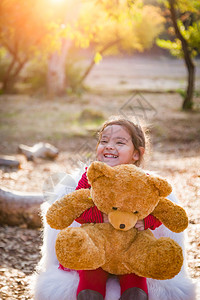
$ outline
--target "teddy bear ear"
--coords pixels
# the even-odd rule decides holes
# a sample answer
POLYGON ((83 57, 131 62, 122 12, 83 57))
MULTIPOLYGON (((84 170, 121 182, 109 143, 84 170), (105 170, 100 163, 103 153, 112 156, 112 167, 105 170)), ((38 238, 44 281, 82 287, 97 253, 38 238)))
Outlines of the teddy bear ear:
POLYGON ((151 175, 150 176, 149 174, 148 179, 159 191, 159 195, 162 197, 165 197, 169 195, 172 191, 172 188, 170 184, 165 179, 151 175))
POLYGON ((99 177, 104 176, 108 177, 112 177, 115 173, 114 169, 106 164, 102 162, 95 161, 88 167, 87 172, 87 177, 90 184, 94 181, 99 177))

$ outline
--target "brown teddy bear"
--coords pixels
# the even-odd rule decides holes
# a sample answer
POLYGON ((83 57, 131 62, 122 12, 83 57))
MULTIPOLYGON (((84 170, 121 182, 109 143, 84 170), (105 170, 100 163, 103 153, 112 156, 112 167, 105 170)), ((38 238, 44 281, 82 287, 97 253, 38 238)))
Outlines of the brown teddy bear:
POLYGON ((170 194, 172 189, 170 185, 166 180, 154 175, 149 175, 139 168, 133 165, 120 165, 111 167, 101 162, 93 162, 87 170, 87 176, 92 189, 82 189, 75 191, 56 201, 49 209, 46 216, 48 224, 53 228, 62 230, 58 233, 56 243, 56 254, 59 261, 63 266, 71 269, 82 270, 87 270, 96 269, 100 267, 110 273, 118 275, 133 273, 143 277, 147 277, 162 280, 171 278, 178 274, 183 263, 183 256, 181 247, 174 241, 168 237, 163 237, 156 239, 150 230, 138 231, 134 226, 138 220, 143 219, 151 213, 173 232, 181 232, 188 226, 188 219, 186 213, 183 208, 173 203, 164 197, 170 194), (99 210, 108 215, 110 223, 86 224, 78 228, 67 228, 82 212, 95 205, 99 210))

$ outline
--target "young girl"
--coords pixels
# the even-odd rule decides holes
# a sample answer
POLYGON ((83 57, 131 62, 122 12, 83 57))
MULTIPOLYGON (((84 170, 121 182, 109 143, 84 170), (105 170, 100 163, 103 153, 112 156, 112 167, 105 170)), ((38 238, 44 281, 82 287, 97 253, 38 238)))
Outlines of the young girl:
MULTIPOLYGON (((105 163, 112 167, 122 164, 134 164, 139 166, 142 160, 145 150, 145 134, 141 127, 128 120, 119 118, 117 119, 105 122, 99 134, 99 140, 97 144, 96 151, 97 160, 105 163)), ((80 280, 77 292, 77 300, 102 300, 105 298, 106 286, 106 282, 110 274, 100 268, 96 270, 80 270, 79 273, 80 280)), ((146 279, 133 274, 128 274, 126 275, 118 276, 121 288, 121 296, 120 300, 131 300, 135 299, 140 300, 148 300, 148 293, 146 279)), ((99 223, 108 222, 107 216, 105 215, 94 206, 83 213, 76 221, 82 224, 85 223, 99 223)), ((154 229, 162 224, 154 216, 150 215, 143 220, 138 221, 135 226, 139 230, 146 230, 147 228, 154 229)), ((90 188, 85 171, 76 189, 85 188, 90 188)), ((61 266, 60 264, 60 269, 65 269, 61 266)))

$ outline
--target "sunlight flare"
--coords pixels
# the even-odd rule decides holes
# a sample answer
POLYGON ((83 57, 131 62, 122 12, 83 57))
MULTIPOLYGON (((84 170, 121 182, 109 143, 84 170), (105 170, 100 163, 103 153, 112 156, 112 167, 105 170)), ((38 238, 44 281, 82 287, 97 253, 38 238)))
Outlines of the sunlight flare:
POLYGON ((67 0, 51 0, 49 1, 53 4, 59 4, 65 2, 67 0))

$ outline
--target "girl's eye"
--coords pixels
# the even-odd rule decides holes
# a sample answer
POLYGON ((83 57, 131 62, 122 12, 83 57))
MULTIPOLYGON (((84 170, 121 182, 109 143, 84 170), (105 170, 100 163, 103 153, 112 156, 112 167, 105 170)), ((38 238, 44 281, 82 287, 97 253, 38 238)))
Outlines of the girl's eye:
POLYGON ((126 143, 122 142, 117 142, 117 144, 124 145, 126 143))
POLYGON ((107 143, 107 141, 105 140, 101 140, 100 143, 103 144, 107 143))

